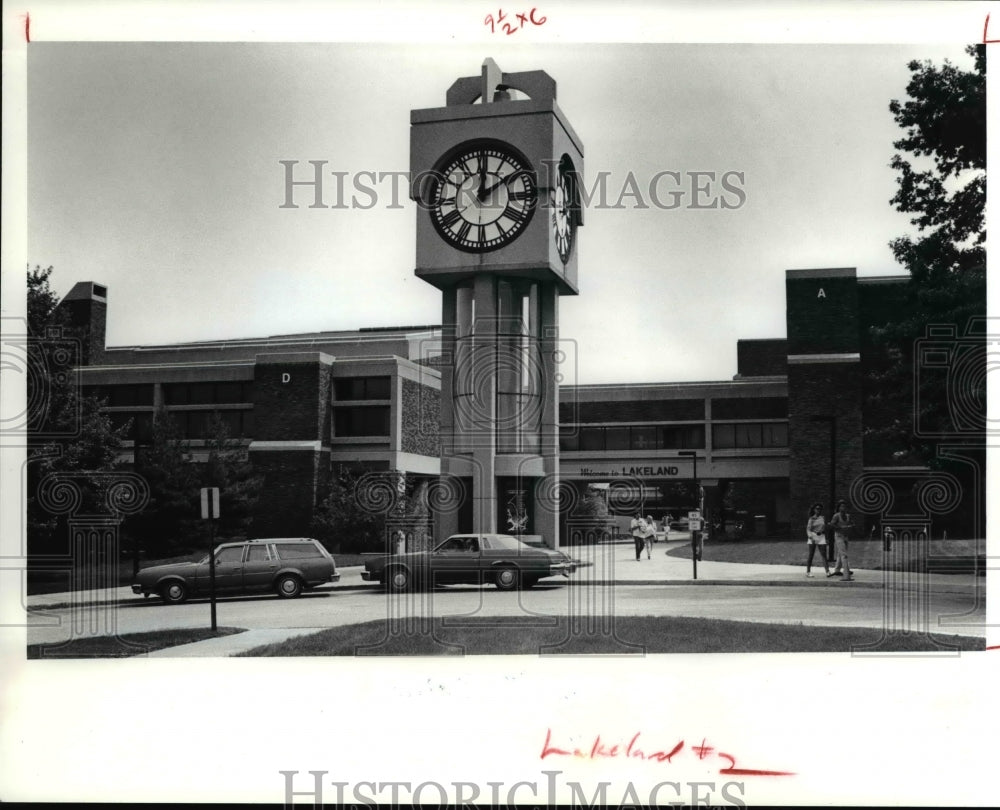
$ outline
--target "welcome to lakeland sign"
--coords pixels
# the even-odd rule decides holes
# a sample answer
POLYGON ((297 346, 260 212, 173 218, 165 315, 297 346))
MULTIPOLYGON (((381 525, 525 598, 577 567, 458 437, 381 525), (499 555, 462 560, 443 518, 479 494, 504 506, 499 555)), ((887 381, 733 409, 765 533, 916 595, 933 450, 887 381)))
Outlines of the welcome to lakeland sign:
POLYGON ((636 477, 674 477, 679 475, 680 468, 676 466, 659 466, 647 465, 623 466, 619 468, 597 469, 582 465, 578 470, 563 461, 560 467, 560 475, 565 476, 577 476, 597 478, 636 477))

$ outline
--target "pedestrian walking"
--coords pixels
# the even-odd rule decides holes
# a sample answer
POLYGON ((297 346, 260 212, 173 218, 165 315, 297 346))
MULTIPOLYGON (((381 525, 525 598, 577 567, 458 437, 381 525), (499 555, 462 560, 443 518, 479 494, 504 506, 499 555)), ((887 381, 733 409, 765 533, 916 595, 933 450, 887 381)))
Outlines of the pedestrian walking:
POLYGON ((632 518, 630 525, 630 531, 634 542, 636 561, 640 561, 642 551, 645 545, 645 537, 644 526, 645 522, 640 515, 632 518))
POLYGON ((851 517, 848 513, 846 501, 840 500, 837 505, 837 511, 831 519, 830 526, 834 530, 835 552, 837 560, 835 570, 831 573, 827 576, 843 576, 842 581, 853 581, 853 575, 848 563, 848 547, 849 533, 854 527, 851 517))
POLYGON ((826 523, 822 511, 822 504, 816 503, 811 508, 806 528, 808 551, 806 567, 806 576, 812 578, 811 567, 814 555, 818 547, 826 575, 830 575, 826 536, 826 523))
POLYGON ((644 536, 644 545, 647 555, 647 559, 651 559, 651 551, 652 547, 655 542, 655 523, 651 515, 648 515, 645 521, 646 532, 644 536))

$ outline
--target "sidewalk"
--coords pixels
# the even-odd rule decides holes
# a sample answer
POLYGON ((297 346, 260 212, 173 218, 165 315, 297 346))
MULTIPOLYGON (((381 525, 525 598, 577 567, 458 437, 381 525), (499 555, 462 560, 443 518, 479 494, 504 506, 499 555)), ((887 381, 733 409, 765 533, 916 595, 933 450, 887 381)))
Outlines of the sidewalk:
POLYGON ((565 553, 585 564, 571 576, 571 580, 578 583, 627 583, 633 585, 749 585, 770 586, 900 588, 926 588, 938 592, 966 593, 985 585, 985 578, 970 574, 923 574, 853 568, 854 581, 844 583, 840 577, 827 578, 821 561, 813 563, 813 579, 806 576, 804 560, 802 565, 780 565, 701 561, 697 563, 697 580, 695 580, 689 540, 658 542, 652 547, 650 559, 644 551, 639 562, 635 560, 634 544, 630 541, 611 544, 564 548, 565 553), (667 555, 667 550, 680 550, 683 556, 667 555))
MULTIPOLYGON (((918 574, 854 568, 854 582, 842 582, 840 577, 826 578, 821 564, 813 567, 814 578, 806 578, 804 566, 752 564, 703 561, 697 563, 697 580, 694 579, 688 540, 655 543, 648 560, 644 552, 640 561, 635 560, 633 543, 629 541, 602 545, 565 547, 563 551, 582 564, 566 581, 570 585, 605 585, 615 583, 634 585, 668 586, 685 585, 712 586, 779 586, 861 588, 923 588, 942 593, 969 593, 977 587, 985 587, 985 578, 969 574, 918 574), (686 552, 684 557, 670 556, 665 551, 680 548, 686 552)), ((133 594, 129 586, 99 591, 81 591, 31 595, 27 597, 28 609, 38 609, 77 606, 114 601, 124 604, 144 601, 144 597, 133 594)), ((364 582, 361 578, 363 566, 340 567, 341 578, 338 584, 323 586, 335 590, 377 589, 377 584, 364 582)))

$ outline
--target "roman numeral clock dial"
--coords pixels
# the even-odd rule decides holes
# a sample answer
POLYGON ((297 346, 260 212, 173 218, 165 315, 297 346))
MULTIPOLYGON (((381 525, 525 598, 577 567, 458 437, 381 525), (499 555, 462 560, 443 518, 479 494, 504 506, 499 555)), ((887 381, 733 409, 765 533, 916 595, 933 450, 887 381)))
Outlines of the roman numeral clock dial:
POLYGON ((529 164, 511 148, 499 142, 487 142, 464 146, 453 156, 446 159, 435 174, 430 187, 430 215, 435 228, 443 239, 458 249, 469 252, 485 252, 497 249, 515 240, 529 224, 537 202, 537 186, 529 164))
POLYGON ((577 214, 579 202, 577 198, 575 180, 575 170, 569 158, 564 156, 559 166, 557 181, 553 196, 552 226, 553 236, 559 256, 564 265, 568 262, 573 248, 578 218, 577 214))

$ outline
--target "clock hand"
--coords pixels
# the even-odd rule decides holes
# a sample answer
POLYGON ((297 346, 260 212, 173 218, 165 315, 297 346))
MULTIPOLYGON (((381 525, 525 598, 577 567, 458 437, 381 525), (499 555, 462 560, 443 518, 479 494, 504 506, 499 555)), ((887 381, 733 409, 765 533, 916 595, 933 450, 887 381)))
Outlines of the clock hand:
POLYGON ((477 194, 478 199, 482 200, 487 192, 484 190, 486 182, 486 163, 485 154, 481 152, 478 157, 479 183, 477 194))
POLYGON ((501 185, 505 185, 507 184, 518 175, 518 172, 514 172, 500 179, 486 190, 480 199, 490 195, 495 189, 501 185))

